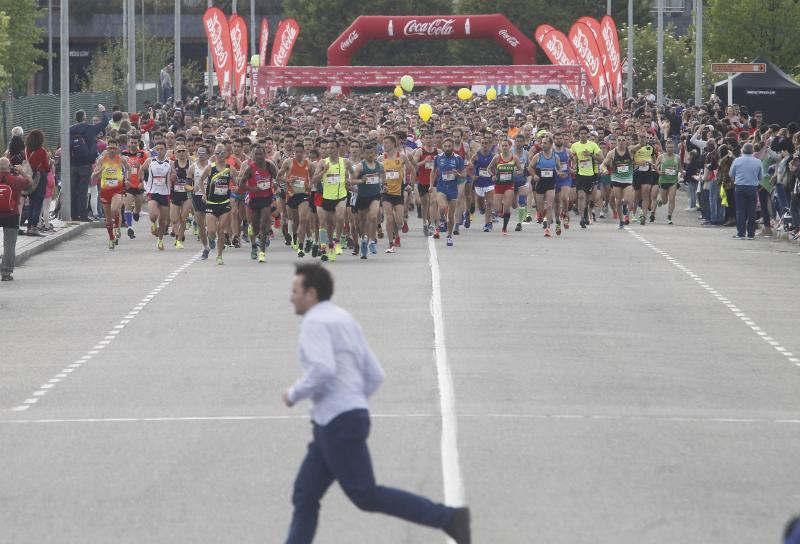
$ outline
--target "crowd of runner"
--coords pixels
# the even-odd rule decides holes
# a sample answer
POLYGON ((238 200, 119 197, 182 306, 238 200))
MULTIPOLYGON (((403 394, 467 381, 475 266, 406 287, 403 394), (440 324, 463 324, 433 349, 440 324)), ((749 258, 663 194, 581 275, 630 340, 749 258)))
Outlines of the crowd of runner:
POLYGON ((672 224, 678 185, 685 183, 690 194, 690 209, 698 208, 707 225, 730 222, 733 193, 726 169, 745 141, 755 142, 766 175, 760 191, 764 234, 770 234, 773 223, 797 236, 797 128, 767 125, 759 113, 733 107, 723 110, 715 99, 694 108, 675 103, 659 108, 645 96, 627 102, 624 110, 610 111, 561 98, 502 96, 491 102, 480 96, 464 102, 446 93, 418 93, 398 99, 381 94, 342 96, 283 96, 266 107, 251 106, 236 113, 220 103, 177 102, 130 114, 115 110, 97 140, 99 155, 92 168, 92 180, 103 208, 110 251, 120 243, 124 229, 131 240, 144 208, 158 251, 169 245, 181 250, 190 238, 197 238, 206 259, 213 250, 219 265, 226 247, 250 246, 252 260, 265 263, 268 247, 277 243, 291 248, 298 256, 333 261, 347 249, 360 258, 399 251, 410 228, 409 217, 417 216, 422 234, 452 245, 469 230, 508 235, 528 229, 545 237, 564 237, 572 225, 584 230, 597 221, 613 221, 621 229, 631 222, 672 224), (434 115, 425 123, 416 111, 422 101, 432 104, 434 115))

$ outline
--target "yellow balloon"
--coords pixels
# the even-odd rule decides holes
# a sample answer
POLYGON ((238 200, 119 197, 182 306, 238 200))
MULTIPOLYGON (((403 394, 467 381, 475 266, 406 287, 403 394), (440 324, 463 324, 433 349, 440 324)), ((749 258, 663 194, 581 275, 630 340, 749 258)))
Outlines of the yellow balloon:
POLYGON ((470 89, 466 88, 460 88, 457 93, 457 96, 460 100, 464 101, 469 100, 472 96, 472 92, 470 89))
POLYGON ((427 122, 431 118, 433 111, 432 107, 428 103, 424 103, 419 106, 418 113, 423 122, 427 122))
POLYGON ((251 57, 251 61, 250 62, 251 66, 257 67, 260 66, 260 55, 256 54, 251 57))
POLYGON ((411 92, 414 87, 414 81, 412 76, 408 75, 404 75, 400 81, 400 87, 406 92, 411 92))
POLYGON ((489 88, 486 94, 486 98, 488 101, 492 101, 497 98, 497 93, 496 88, 492 87, 490 88, 489 88))
POLYGON ((398 98, 402 97, 404 95, 403 90, 400 86, 396 86, 394 90, 394 95, 398 98))

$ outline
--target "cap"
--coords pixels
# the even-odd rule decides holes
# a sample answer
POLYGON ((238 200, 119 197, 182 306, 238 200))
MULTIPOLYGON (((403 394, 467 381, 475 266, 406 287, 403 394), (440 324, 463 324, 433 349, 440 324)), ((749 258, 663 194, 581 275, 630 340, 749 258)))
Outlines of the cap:
POLYGON ((538 138, 540 138, 546 134, 547 134, 547 130, 545 129, 539 129, 541 130, 537 131, 536 136, 538 138))

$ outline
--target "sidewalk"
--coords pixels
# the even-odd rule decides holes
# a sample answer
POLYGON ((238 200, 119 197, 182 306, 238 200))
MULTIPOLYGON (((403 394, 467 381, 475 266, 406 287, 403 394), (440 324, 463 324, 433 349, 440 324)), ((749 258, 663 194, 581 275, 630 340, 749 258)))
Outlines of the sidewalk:
MULTIPOLYGON (((62 242, 75 238, 88 229, 94 226, 103 226, 103 223, 93 222, 89 223, 71 222, 66 223, 55 218, 52 222, 54 230, 41 237, 33 237, 21 235, 17 238, 16 249, 15 267, 20 265, 29 258, 54 247, 62 242)), ((2 249, 3 245, 3 229, 0 229, 0 252, 2 249)))

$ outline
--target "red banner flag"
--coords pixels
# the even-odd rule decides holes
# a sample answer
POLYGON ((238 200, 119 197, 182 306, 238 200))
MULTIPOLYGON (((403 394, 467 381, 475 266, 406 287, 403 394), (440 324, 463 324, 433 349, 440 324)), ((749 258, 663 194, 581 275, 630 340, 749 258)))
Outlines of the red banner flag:
POLYGON ((290 58, 293 47, 298 37, 300 28, 297 22, 293 19, 283 19, 280 23, 277 29, 272 49, 272 53, 271 66, 287 66, 290 58))
POLYGON ((614 97, 616 91, 612 75, 611 60, 601 35, 601 26, 598 21, 590 17, 581 17, 577 22, 584 23, 591 30, 597 44, 603 64, 608 92, 610 98, 613 103, 614 97))
POLYGON ((228 100, 231 96, 232 80, 232 56, 229 26, 226 17, 220 9, 214 7, 207 9, 203 17, 203 22, 213 59, 221 95, 228 100))
POLYGON ((600 26, 600 30, 601 37, 598 39, 604 43, 609 56, 611 67, 611 73, 609 74, 614 84, 615 98, 618 107, 622 107, 623 101, 623 93, 621 53, 616 24, 613 18, 609 16, 604 16, 601 21, 600 26))
MULTIPOLYGON (((581 63, 571 46, 566 36, 561 32, 548 25, 540 25, 535 31, 535 37, 540 46, 543 50, 548 58, 554 65, 571 66, 581 66, 581 63)), ((569 93, 577 100, 589 101, 591 99, 584 71, 582 71, 582 80, 580 84, 567 86, 569 93)))
POLYGON ((260 33, 259 50, 259 58, 260 66, 263 66, 267 64, 267 50, 269 34, 269 23, 268 18, 264 17, 261 23, 260 33))
POLYGON ((234 95, 238 97, 239 103, 243 102, 246 90, 248 38, 248 31, 246 21, 240 16, 235 14, 231 16, 229 21, 230 31, 230 38, 233 56, 233 62, 234 82, 233 89, 234 95))
POLYGON ((610 107, 611 103, 599 48, 592 32, 591 29, 582 23, 575 23, 572 27, 569 34, 569 41, 574 51, 587 73, 590 81, 596 93, 600 104, 606 107, 610 107))

